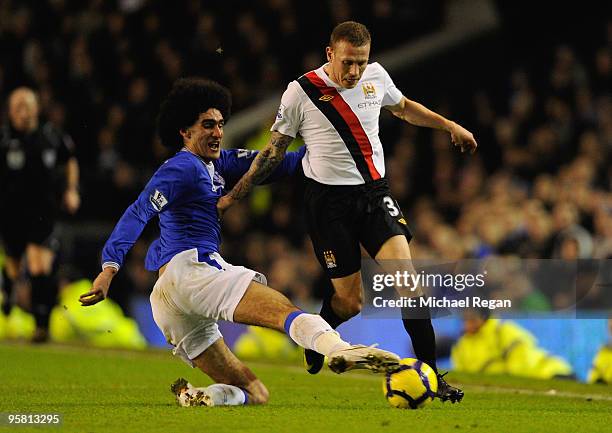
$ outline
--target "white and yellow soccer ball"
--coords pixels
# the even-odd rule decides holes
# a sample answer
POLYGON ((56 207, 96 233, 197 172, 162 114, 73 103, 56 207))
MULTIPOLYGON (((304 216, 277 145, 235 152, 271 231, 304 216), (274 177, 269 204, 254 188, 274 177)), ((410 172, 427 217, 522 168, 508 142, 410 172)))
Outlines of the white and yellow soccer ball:
POLYGON ((392 372, 387 373, 383 381, 383 391, 386 398, 390 405, 396 408, 409 409, 415 409, 423 407, 433 400, 438 388, 438 383, 436 373, 430 366, 423 362, 413 358, 405 358, 400 361, 400 365, 398 369, 392 372))

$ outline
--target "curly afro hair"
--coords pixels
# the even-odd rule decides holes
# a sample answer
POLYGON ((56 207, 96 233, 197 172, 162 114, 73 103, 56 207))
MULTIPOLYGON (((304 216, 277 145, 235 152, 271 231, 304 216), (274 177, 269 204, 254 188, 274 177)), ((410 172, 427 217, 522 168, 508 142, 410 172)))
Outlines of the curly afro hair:
POLYGON ((229 90, 215 81, 197 77, 180 78, 176 81, 166 99, 162 102, 157 120, 157 128, 161 141, 164 146, 173 150, 179 150, 183 145, 183 140, 180 134, 180 130, 189 128, 198 118, 200 114, 211 108, 219 109, 226 123, 231 115, 231 96, 229 90))

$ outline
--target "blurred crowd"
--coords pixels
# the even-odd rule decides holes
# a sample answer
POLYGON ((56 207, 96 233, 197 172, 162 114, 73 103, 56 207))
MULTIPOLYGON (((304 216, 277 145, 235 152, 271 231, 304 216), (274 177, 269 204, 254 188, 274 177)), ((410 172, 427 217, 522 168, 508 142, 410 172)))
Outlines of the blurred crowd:
MULTIPOLYGON (((102 220, 112 224, 135 197, 152 171, 167 155, 155 136, 155 117, 159 103, 177 77, 203 74, 230 87, 236 112, 283 88, 292 79, 322 63, 329 32, 335 23, 351 18, 365 23, 372 31, 375 54, 438 28, 443 22, 443 1, 378 0, 369 7, 345 0, 314 2, 271 0, 182 1, 178 2, 130 0, 80 2, 68 0, 8 1, 0 2, 0 94, 3 100, 16 85, 31 85, 40 93, 43 115, 73 136, 82 170, 83 207, 73 223, 102 220), (401 39, 395 30, 401 25, 401 39)), ((468 116, 459 120, 473 131, 481 147, 475 155, 466 156, 452 149, 447 133, 426 132, 395 122, 391 134, 383 132, 388 119, 380 126, 386 153, 387 177, 414 234, 411 248, 416 258, 464 259, 504 255, 532 258, 612 258, 612 100, 610 95, 612 27, 609 23, 590 51, 576 50, 570 45, 557 45, 550 63, 544 56, 537 65, 515 65, 497 80, 497 88, 480 87, 469 90, 474 99, 461 101, 468 116)), ((287 184, 264 187, 225 215, 223 254, 228 261, 257 269, 268 276, 269 285, 286 293, 302 308, 310 308, 329 283, 322 275, 305 232, 301 211, 301 181, 297 178, 287 184)), ((113 293, 149 293, 154 277, 143 269, 143 256, 156 228, 151 227, 133 250, 113 293)), ((446 94, 435 109, 453 119, 451 94, 446 94)), ((265 143, 266 133, 260 131, 245 145, 256 148, 265 143)), ((401 76, 393 75, 399 87, 412 96, 402 85, 401 76)), ((88 273, 99 265, 95 256, 88 273)))
POLYGON ((417 226, 415 248, 421 256, 434 256, 450 258, 485 257, 491 254, 514 254, 528 258, 558 258, 569 259, 612 256, 612 168, 609 163, 612 149, 612 102, 610 93, 612 33, 611 25, 608 43, 603 42, 593 58, 582 58, 568 46, 556 46, 553 63, 546 70, 548 80, 544 87, 536 87, 532 76, 522 67, 502 78, 510 83, 505 106, 496 108, 486 89, 476 90, 472 106, 475 117, 474 127, 481 145, 478 153, 465 159, 450 152, 447 134, 437 132, 432 135, 433 163, 429 178, 410 179, 411 165, 418 165, 412 129, 408 128, 395 146, 395 153, 389 164, 389 175, 396 198, 412 209, 413 223, 417 226), (412 200, 419 194, 413 191, 421 181, 433 185, 432 195, 412 200))
MULTIPOLYGON (((54 123, 70 132, 78 146, 78 155, 82 165, 93 168, 85 182, 95 183, 95 176, 113 177, 113 186, 121 192, 144 176, 134 170, 151 167, 167 156, 155 137, 155 116, 161 100, 167 93, 173 81, 185 75, 204 75, 231 88, 235 112, 281 89, 290 81, 324 61, 324 49, 334 24, 352 17, 361 20, 378 33, 377 49, 383 50, 440 26, 442 1, 403 2, 395 0, 382 0, 358 7, 345 0, 331 0, 320 2, 299 2, 287 0, 166 1, 158 0, 92 0, 86 1, 64 0, 7 0, 0 3, 0 95, 3 99, 18 85, 31 85, 40 92, 44 114, 54 123), (390 37, 390 31, 400 23, 404 29, 401 39, 390 37)), ((100 209, 94 205, 82 209, 83 216, 95 216, 100 209)))

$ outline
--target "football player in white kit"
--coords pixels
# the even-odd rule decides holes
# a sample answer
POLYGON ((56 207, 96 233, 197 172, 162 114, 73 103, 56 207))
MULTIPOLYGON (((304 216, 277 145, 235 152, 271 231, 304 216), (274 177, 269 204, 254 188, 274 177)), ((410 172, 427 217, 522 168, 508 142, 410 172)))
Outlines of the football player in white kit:
MULTIPOLYGON (((220 213, 247 194, 251 187, 265 179, 284 158, 287 147, 299 133, 308 147, 302 163, 307 182, 305 201, 308 228, 318 260, 332 282, 334 290, 323 301, 321 316, 335 328, 362 310, 362 296, 360 243, 375 260, 401 260, 413 273, 409 244, 411 235, 401 209, 391 194, 385 175, 383 148, 378 135, 380 110, 384 108, 410 124, 447 131, 453 144, 465 151, 475 152, 477 144, 471 132, 404 96, 383 67, 377 63, 368 64, 371 41, 369 30, 359 22, 347 21, 334 27, 326 53, 329 62, 291 82, 283 94, 269 144, 260 152, 247 173, 218 204, 220 213)), ((412 308, 402 312, 404 326, 411 338, 416 356, 437 371, 435 351, 435 337, 429 310, 425 308, 412 308)), ((438 397, 443 401, 459 402, 463 396, 462 391, 447 384, 442 375, 438 374, 439 384, 438 397)), ((306 349, 305 358, 308 371, 314 375, 323 365, 323 355, 306 349)))
MULTIPOLYGON (((262 382, 227 347, 217 326, 218 319, 271 328, 288 334, 298 345, 328 355, 330 368, 338 373, 357 368, 383 372, 398 366, 399 356, 380 349, 347 343, 320 316, 305 313, 292 304, 283 294, 267 286, 265 276, 247 268, 227 263, 219 254, 220 228, 216 204, 226 189, 247 171, 257 152, 235 149, 221 149, 224 126, 229 117, 231 102, 229 91, 215 82, 198 78, 186 78, 177 81, 161 107, 158 123, 161 142, 177 153, 161 165, 134 203, 130 205, 116 225, 102 252, 102 271, 95 280, 92 289, 79 298, 84 306, 94 305, 106 298, 112 279, 121 267, 126 254, 140 235, 148 221, 158 216, 161 236, 149 247, 145 264, 148 270, 158 272, 159 277, 150 296, 153 315, 156 323, 174 349, 174 353, 193 367, 198 367, 217 383, 197 389, 182 379, 176 380, 171 389, 182 406, 263 404, 268 401, 268 391, 262 382)), ((270 181, 295 173, 303 154, 303 149, 291 153, 271 174, 270 181)))

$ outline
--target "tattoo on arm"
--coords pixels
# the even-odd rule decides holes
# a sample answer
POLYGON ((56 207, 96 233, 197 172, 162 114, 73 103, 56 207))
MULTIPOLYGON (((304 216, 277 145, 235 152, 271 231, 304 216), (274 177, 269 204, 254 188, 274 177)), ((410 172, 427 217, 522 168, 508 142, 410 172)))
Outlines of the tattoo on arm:
POLYGON ((238 182, 228 194, 234 200, 239 200, 248 194, 254 185, 258 184, 267 178, 271 173, 280 163, 284 159, 287 147, 291 144, 293 138, 274 131, 269 142, 266 146, 257 156, 254 160, 249 170, 238 182))

